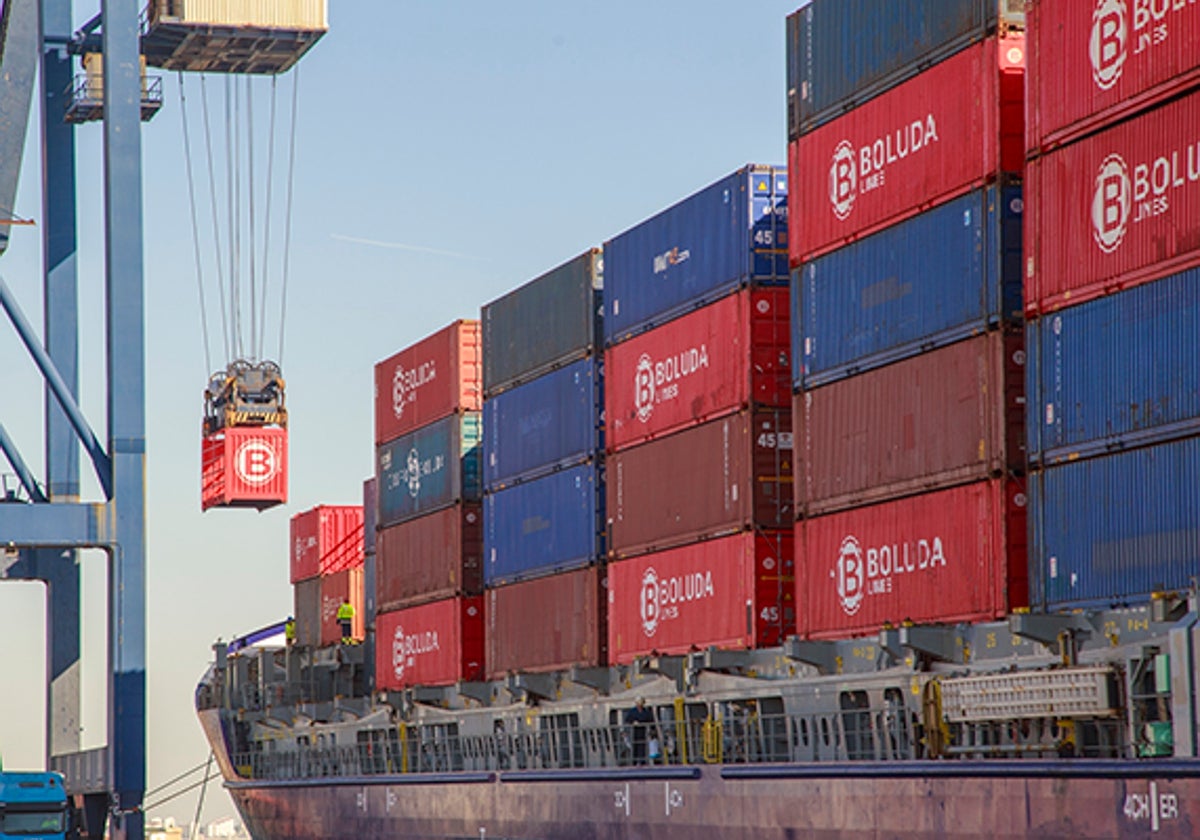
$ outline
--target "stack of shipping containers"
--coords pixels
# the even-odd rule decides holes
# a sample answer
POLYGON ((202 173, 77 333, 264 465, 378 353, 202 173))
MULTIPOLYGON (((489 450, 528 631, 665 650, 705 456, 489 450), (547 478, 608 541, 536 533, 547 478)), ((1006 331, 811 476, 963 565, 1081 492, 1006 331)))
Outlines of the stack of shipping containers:
POLYGON ((1029 194, 1025 287, 1029 355, 1029 431, 1033 601, 1046 609, 1132 604, 1149 599, 1154 592, 1184 589, 1200 571, 1200 203, 1200 7, 1196 3, 1042 2, 1029 3, 1030 121, 1027 130, 1029 194))
POLYGON ((603 371, 597 351, 602 313, 602 259, 599 250, 591 250, 482 307, 484 362, 484 577, 486 585, 487 667, 489 678, 502 678, 506 673, 606 664, 603 553, 603 371))
POLYGON ((347 597, 356 611, 351 633, 355 641, 364 639, 364 519, 362 505, 319 505, 293 516, 290 523, 290 575, 294 590, 294 613, 297 645, 315 648, 341 643, 343 636, 335 613, 347 597))
POLYGON ((709 647, 743 648, 775 646, 794 629, 791 527, 792 431, 788 404, 790 379, 786 247, 787 177, 783 169, 751 164, 605 243, 605 383, 606 391, 609 656, 621 665, 648 653, 676 654, 709 647))
POLYGON ((1024 38, 1019 30, 1023 5, 972 1, 871 3, 815 0, 788 19, 789 127, 794 384, 793 411, 796 440, 795 524, 798 634, 820 639, 874 633, 885 623, 966 621, 998 617, 1027 601, 1023 334, 1021 328, 1021 261, 1024 38))
POLYGON ((480 449, 481 366, 480 329, 478 321, 459 320, 375 366, 376 489, 377 515, 375 542, 375 679, 377 688, 395 690, 417 685, 444 685, 483 678, 484 633, 481 570, 480 449))
POLYGON ((376 479, 372 477, 363 481, 363 513, 364 593, 363 600, 364 662, 369 665, 365 669, 368 692, 373 692, 375 688, 376 617, 378 612, 377 589, 378 570, 376 548, 377 499, 376 486, 376 479))

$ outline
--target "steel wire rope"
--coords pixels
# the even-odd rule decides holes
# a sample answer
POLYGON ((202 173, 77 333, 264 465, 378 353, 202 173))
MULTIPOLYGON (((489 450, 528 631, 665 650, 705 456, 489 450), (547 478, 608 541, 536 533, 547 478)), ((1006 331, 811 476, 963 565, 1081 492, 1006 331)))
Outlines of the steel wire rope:
POLYGON ((282 279, 280 329, 278 363, 282 366, 286 316, 286 306, 290 261, 290 249, 292 218, 296 130, 298 103, 298 92, 300 81, 300 69, 298 64, 294 69, 295 77, 293 83, 287 184, 285 218, 285 234, 282 279))
MULTIPOLYGON (((225 293, 224 257, 221 246, 221 239, 217 208, 217 193, 215 183, 215 172, 206 84, 206 76, 202 73, 200 77, 201 98, 207 160, 210 205, 212 220, 216 270, 218 278, 218 287, 222 330, 225 354, 227 361, 232 353, 227 316, 225 293)), ((214 372, 210 367, 208 374, 214 372)))
POLYGON ((258 361, 257 349, 257 291, 255 267, 255 216, 254 143, 252 80, 248 74, 246 80, 246 125, 245 129, 247 153, 247 235, 248 279, 250 303, 249 317, 250 325, 249 348, 252 361, 258 361))
POLYGON ((232 219, 233 231, 232 248, 234 256, 235 272, 233 278, 235 285, 234 332, 236 339, 236 355, 238 359, 245 358, 245 350, 242 311, 242 234, 243 230, 242 211, 242 168, 241 164, 242 128, 240 117, 240 93, 235 79, 230 79, 232 140, 230 155, 232 163, 232 194, 233 208, 232 219))
POLYGON ((203 791, 212 779, 206 772, 205 777, 200 781, 191 784, 169 795, 150 804, 144 805, 140 808, 143 813, 166 804, 190 792, 199 788, 203 791))
POLYGON ((262 270, 262 299, 258 354, 261 358, 265 352, 266 319, 269 272, 270 232, 271 220, 276 121, 277 89, 277 76, 272 75, 271 80, 270 114, 268 136, 267 170, 264 221, 264 236, 262 270))
POLYGON ((228 229, 230 251, 229 256, 229 312, 231 339, 231 361, 240 355, 239 332, 236 316, 237 308, 237 278, 235 220, 235 209, 233 163, 234 145, 233 136, 233 121, 231 111, 232 96, 231 89, 231 77, 227 75, 225 79, 225 96, 224 103, 226 123, 225 128, 226 153, 225 160, 227 191, 226 197, 227 209, 226 217, 228 229))
POLYGON ((193 247, 200 308, 201 325, 206 377, 212 373, 208 326, 207 320, 200 247, 191 151, 183 73, 179 71, 178 76, 184 151, 188 190, 190 216, 193 238, 193 247))
POLYGON ((207 760, 184 772, 164 783, 146 791, 144 795, 149 796, 160 792, 166 789, 192 775, 206 769, 210 764, 212 760, 212 752, 207 760))
POLYGON ((204 802, 210 768, 215 754, 211 750, 205 768, 205 784, 201 789, 193 822, 193 826, 192 837, 196 834, 195 828, 199 826, 200 819, 204 802))

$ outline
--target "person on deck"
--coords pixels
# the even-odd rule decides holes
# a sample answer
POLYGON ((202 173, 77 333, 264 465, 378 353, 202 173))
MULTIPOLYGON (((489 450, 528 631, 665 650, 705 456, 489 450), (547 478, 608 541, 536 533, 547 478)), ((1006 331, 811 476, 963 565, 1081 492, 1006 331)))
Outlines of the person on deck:
POLYGON ((352 632, 352 624, 355 614, 355 610, 347 596, 337 610, 336 617, 340 625, 342 636, 342 644, 346 645, 354 643, 352 632))
POLYGON ((624 724, 631 726, 631 740, 633 760, 634 765, 646 765, 647 742, 649 733, 649 728, 655 721, 654 712, 646 707, 645 697, 638 697, 635 706, 627 711, 624 718, 624 724))

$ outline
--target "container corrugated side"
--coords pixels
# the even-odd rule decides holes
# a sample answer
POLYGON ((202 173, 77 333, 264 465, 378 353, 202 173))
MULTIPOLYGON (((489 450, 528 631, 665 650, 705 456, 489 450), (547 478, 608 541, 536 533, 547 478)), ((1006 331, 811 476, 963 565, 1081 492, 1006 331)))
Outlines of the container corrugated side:
POLYGON ((459 320, 375 365, 375 442, 377 446, 392 440, 453 413, 480 410, 482 402, 482 356, 479 320, 459 320))
POLYGON ((290 519, 291 579, 292 583, 362 565, 364 552, 364 507, 357 505, 319 505, 309 510, 295 515, 290 519))
POLYGON ((147 12, 154 22, 177 22, 199 27, 231 27, 240 29, 293 31, 298 30, 327 30, 327 0, 238 0, 189 0, 185 3, 177 3, 170 0, 150 0, 147 12))
POLYGON ((485 305, 481 309, 484 356, 483 384, 485 397, 489 397, 582 357, 595 354, 602 337, 603 293, 603 253, 596 247, 485 305))
POLYGON ((795 630, 793 537, 790 531, 744 533, 611 563, 608 567, 608 650, 613 664, 630 664, 636 656, 651 654, 685 654, 698 648, 748 649, 776 646, 795 630))
POLYGON ((1148 601, 1155 591, 1186 590, 1200 570, 1200 438, 1196 437, 1050 467, 1030 475, 1031 515, 1034 519, 1030 560, 1035 604, 1049 609, 1134 604, 1148 601))
POLYGON ((787 177, 783 167, 749 164, 605 243, 605 346, 609 346, 712 301, 743 284, 787 284, 787 177))
POLYGON ((1055 463, 1196 433, 1200 428, 1200 353, 1196 352, 1200 331, 1200 268, 1052 313, 1028 325, 1029 383, 1028 447, 1031 463, 1055 463))
POLYGON ((789 145, 789 169, 792 174, 790 256, 793 267, 991 181, 1001 173, 1020 173, 1024 166, 1023 37, 1012 35, 1004 38, 990 38, 955 55, 832 122, 800 137, 789 145))
POLYGON ((371 553, 375 551, 375 535, 378 519, 378 503, 377 480, 373 477, 363 481, 363 530, 364 552, 371 553))
POLYGON ((607 436, 609 449, 617 450, 740 410, 748 405, 787 406, 790 400, 790 342, 788 290, 776 288, 753 289, 747 288, 608 349, 605 354, 607 436))
POLYGON ((796 522, 797 632, 807 638, 841 638, 878 632, 884 624, 970 622, 995 619, 1027 603, 1026 500, 1023 480, 994 479, 796 522))
POLYGON ((603 477, 594 464, 585 464, 487 494, 484 499, 484 581, 489 586, 567 570, 596 562, 603 555, 603 477))
POLYGON ((1021 323, 1023 318, 1022 279, 1022 198, 1020 186, 990 186, 946 203, 805 264, 792 275, 794 385, 797 389, 814 387, 957 341, 1002 322, 1021 323))
POLYGON ((354 610, 354 615, 351 624, 351 639, 362 641, 365 635, 364 574, 361 566, 320 577, 320 597, 321 641, 324 646, 341 642, 343 637, 336 614, 344 599, 348 598, 354 610))
POLYGON ((315 648, 321 646, 322 628, 321 603, 321 579, 316 577, 293 583, 293 611, 292 615, 295 620, 295 645, 315 648))
POLYGON ((873 0, 815 0, 787 17, 787 70, 789 139, 793 139, 882 93, 993 32, 998 27, 1019 27, 1024 23, 1023 0, 890 0, 884 3, 873 0))
POLYGON ((1026 209, 1026 311, 1029 318, 1184 270, 1200 263, 1200 91, 1030 161, 1026 189, 1032 199, 1026 209))
POLYGON ((731 415, 610 455, 607 464, 607 510, 611 559, 622 558, 754 528, 773 529, 787 527, 792 521, 792 440, 790 411, 763 408, 731 415))
POLYGON ((226 428, 201 439, 201 510, 217 507, 249 507, 261 510, 287 502, 288 429, 273 427, 242 426, 226 428))
POLYGON ((398 690, 420 685, 435 686, 482 680, 484 672, 484 598, 480 596, 448 599, 406 609, 381 613, 378 618, 377 649, 375 664, 377 684, 381 689, 398 690))
POLYGON ((1031 155, 1042 152, 1134 114, 1200 82, 1200 7, 1192 0, 1177 2, 1137 0, 1101 0, 1089 3, 1054 0, 1028 0, 1029 121, 1027 147, 1031 155))
POLYGON ((469 502, 454 505, 383 529, 379 532, 377 560, 377 599, 383 609, 396 609, 422 602, 482 592, 483 548, 482 544, 483 522, 481 503, 469 502))
POLYGON ((481 494, 481 417, 477 411, 450 416, 377 448, 376 462, 379 496, 378 524, 381 528, 437 510, 460 501, 479 501, 481 494))
POLYGON ((586 357, 485 400, 483 414, 483 464, 484 490, 491 491, 595 458, 603 446, 602 420, 603 396, 602 367, 594 357, 586 357))
POLYGON ((798 467, 796 509, 805 515, 815 515, 1025 469, 1024 335, 995 331, 796 395, 794 404, 798 467))
POLYGON ((606 625, 607 602, 603 572, 595 566, 490 589, 485 593, 486 648, 485 658, 487 679, 501 679, 511 672, 560 670, 576 665, 586 667, 607 665, 607 632, 606 625))

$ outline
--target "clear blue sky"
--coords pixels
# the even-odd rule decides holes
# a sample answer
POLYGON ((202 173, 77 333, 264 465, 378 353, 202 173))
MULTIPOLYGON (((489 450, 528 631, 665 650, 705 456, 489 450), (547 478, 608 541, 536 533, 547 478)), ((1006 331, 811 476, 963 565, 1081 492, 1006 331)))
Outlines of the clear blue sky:
MULTIPOLYGON (((476 317, 480 305, 639 221, 747 162, 785 162, 784 18, 798 0, 693 0, 482 3, 331 0, 330 31, 302 61, 290 285, 283 363, 291 418, 290 504, 268 512, 220 511, 201 514, 199 504, 199 426, 206 371, 185 177, 178 83, 172 74, 163 81, 167 105, 143 130, 147 328, 148 578, 148 777, 150 788, 205 760, 208 750, 192 712, 192 692, 211 655, 210 643, 282 618, 291 610, 287 547, 288 517, 317 503, 355 503, 372 468, 372 367, 375 362, 459 317, 476 317)), ((10 642, 0 652, 0 749, 7 767, 41 766, 44 598, 39 585, 3 583, 0 602, 10 642)), ((103 437, 101 128, 93 124, 78 131, 83 396, 85 411, 103 437)), ((40 382, 6 322, 0 325, 0 418, 39 475, 42 471, 40 382)), ((103 742, 104 562, 85 558, 85 747, 103 742)), ((40 324, 40 231, 19 227, 0 269, 33 322, 40 324)), ((36 126, 31 132, 16 213, 41 219, 36 126)), ((186 79, 194 153, 199 157, 198 78, 186 79)), ((189 821, 195 805, 190 795, 150 814, 189 821)), ((256 85, 256 129, 265 136, 267 86, 256 85)), ((208 302, 213 364, 223 363, 219 326, 208 302)), ((205 805, 206 820, 233 812, 221 792, 205 805)), ((267 346, 275 347, 278 314, 270 312, 267 346)), ((279 80, 281 120, 292 81, 279 80)), ((77 2, 78 23, 95 9, 77 2)), ((210 92, 224 87, 223 79, 209 76, 210 92)))

